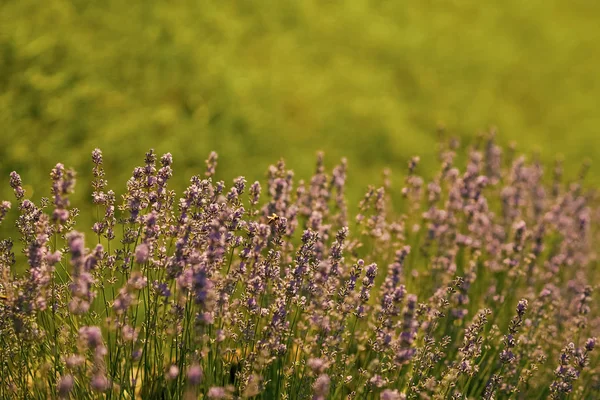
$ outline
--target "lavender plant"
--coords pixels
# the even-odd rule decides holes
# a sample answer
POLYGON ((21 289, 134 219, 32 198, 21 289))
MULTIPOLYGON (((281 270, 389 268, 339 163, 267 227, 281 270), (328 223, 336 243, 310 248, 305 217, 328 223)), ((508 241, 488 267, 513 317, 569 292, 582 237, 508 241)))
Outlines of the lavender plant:
POLYGON ((595 350, 600 318, 594 292, 598 286, 597 223, 600 217, 597 195, 582 185, 583 176, 565 184, 559 170, 545 180, 541 164, 518 157, 505 158, 492 136, 468 151, 466 166, 457 165, 456 143, 441 148, 441 169, 429 183, 418 175, 418 158, 411 158, 399 201, 393 202, 389 171, 380 187, 371 186, 351 219, 344 193, 348 173, 345 159, 328 174, 321 153, 312 179, 298 181, 282 160, 268 169, 267 182, 249 184, 240 176, 230 185, 214 179, 218 158, 215 152, 208 157, 205 174, 194 176, 180 198, 169 186, 174 161, 169 153, 159 157, 149 150, 142 166, 135 168, 120 202, 105 180, 102 151, 93 151, 92 213, 97 218, 91 229, 75 226, 79 211, 68 200, 75 187, 75 172, 58 163, 51 173, 51 197, 36 204, 28 198, 18 173, 12 172, 9 180, 17 201, 0 203, 0 220, 15 212, 24 257, 14 254, 12 238, 0 240, 0 398, 214 399, 600 399, 600 358, 595 350), (26 273, 19 273, 21 258, 27 261, 26 273))

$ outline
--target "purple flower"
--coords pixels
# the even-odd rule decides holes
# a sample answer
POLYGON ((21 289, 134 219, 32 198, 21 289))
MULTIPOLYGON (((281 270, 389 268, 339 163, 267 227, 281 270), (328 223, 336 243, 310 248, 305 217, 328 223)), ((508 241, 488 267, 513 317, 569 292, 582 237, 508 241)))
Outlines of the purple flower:
POLYGON ((58 250, 53 253, 46 254, 45 258, 46 262, 50 265, 54 265, 60 262, 62 258, 62 252, 59 250, 58 250))
POLYGON ((22 182, 21 178, 18 173, 14 171, 10 173, 10 185, 13 190, 14 190, 15 196, 17 200, 21 200, 24 196, 25 195, 25 191, 22 187, 22 182))
POLYGON ((211 152, 207 160, 206 161, 207 170, 205 173, 206 176, 210 178, 211 177, 215 174, 215 172, 217 164, 218 157, 217 153, 213 151, 214 152, 211 152))
POLYGON ((102 392, 106 391, 109 387, 109 382, 107 377, 103 374, 95 374, 91 379, 90 385, 94 391, 102 392))
POLYGON ((203 371, 201 367, 197 364, 192 364, 189 368, 187 372, 187 376, 189 384, 193 386, 196 386, 200 384, 203 378, 203 371))
POLYGON ((593 351, 597 341, 596 338, 590 338, 586 340, 585 347, 586 351, 590 352, 593 351))
POLYGON ((161 296, 166 297, 170 297, 171 295, 171 291, 167 283, 160 283, 156 280, 153 284, 153 286, 157 293, 161 296))
POLYGON ((95 349, 103 344, 102 335, 100 328, 96 326, 87 326, 80 328, 79 333, 80 337, 87 345, 91 349, 95 349))
POLYGON ((253 207, 257 205, 259 201, 261 192, 261 188, 260 183, 257 181, 250 186, 249 192, 250 198, 250 203, 253 207))
POLYGON ((149 255, 149 246, 145 243, 141 243, 136 247, 135 254, 136 262, 139 264, 143 264, 148 261, 149 255))
POLYGON ((170 381, 174 380, 178 377, 179 373, 179 369, 178 366, 174 365, 170 365, 167 371, 165 376, 168 381, 170 381))
POLYGON ((327 374, 322 374, 317 377, 313 386, 314 391, 313 400, 326 400, 329 390, 331 380, 327 374))
POLYGON ((325 370, 327 367, 327 362, 324 360, 320 358, 312 358, 307 361, 307 364, 312 371, 316 374, 322 374, 325 370))
POLYGON ((230 397, 228 393, 224 387, 211 387, 208 391, 206 396, 210 399, 226 399, 230 397))
POLYGON ((11 203, 8 201, 2 201, 0 204, 0 224, 1 224, 11 207, 11 203))
POLYGON ((79 355, 72 355, 68 357, 67 357, 65 362, 68 368, 74 369, 75 368, 81 366, 85 363, 85 359, 83 356, 79 355))
POLYGON ((64 399, 69 398, 70 393, 73 388, 74 384, 74 379, 72 375, 68 374, 61 377, 58 383, 57 390, 58 388, 58 394, 60 398, 64 399))
POLYGON ((380 393, 380 400, 403 400, 407 397, 403 394, 401 394, 396 390, 386 389, 380 393))

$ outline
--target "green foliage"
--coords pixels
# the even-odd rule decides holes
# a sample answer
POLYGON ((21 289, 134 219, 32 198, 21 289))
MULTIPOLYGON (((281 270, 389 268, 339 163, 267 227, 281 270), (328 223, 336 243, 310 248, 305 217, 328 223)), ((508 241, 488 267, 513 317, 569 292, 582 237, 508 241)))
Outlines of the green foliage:
POLYGON ((39 187, 58 160, 83 172, 89 169, 88 153, 94 147, 102 147, 112 163, 106 166, 109 180, 124 183, 135 163, 135 157, 152 147, 160 153, 170 150, 178 161, 176 188, 182 188, 185 180, 202 168, 202 161, 211 149, 222 154, 219 171, 225 179, 242 170, 248 179, 263 177, 268 163, 282 155, 302 178, 312 173, 314 151, 325 150, 330 164, 347 155, 354 182, 350 186, 352 200, 388 165, 398 171, 412 154, 424 155, 424 167, 432 166, 437 125, 444 125, 450 134, 468 138, 491 125, 499 126, 502 143, 517 139, 522 150, 539 152, 546 161, 563 152, 571 174, 584 157, 593 157, 600 145, 600 114, 595 110, 600 93, 597 19, 600 5, 584 0, 567 2, 532 0, 525 4, 515 0, 483 5, 477 1, 405 2, 368 0, 291 2, 287 1, 117 1, 20 0, 1 2, 0 16, 0 176, 5 177, 11 169, 20 170, 28 187, 39 187))

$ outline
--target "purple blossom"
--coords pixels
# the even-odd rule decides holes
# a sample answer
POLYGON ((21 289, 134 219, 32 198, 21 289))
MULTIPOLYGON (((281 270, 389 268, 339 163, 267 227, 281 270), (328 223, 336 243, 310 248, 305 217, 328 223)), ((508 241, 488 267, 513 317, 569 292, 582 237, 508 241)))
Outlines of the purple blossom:
POLYGON ((2 201, 0 204, 0 224, 1 224, 11 207, 11 203, 8 201, 2 201))
POLYGON ((74 379, 72 375, 68 374, 63 376, 59 380, 57 389, 58 391, 58 395, 61 399, 65 399, 69 398, 71 390, 73 389, 74 383, 74 379))
POLYGON ((10 185, 13 190, 14 190, 15 196, 18 200, 22 200, 25 194, 25 190, 22 187, 22 181, 20 175, 14 171, 10 173, 10 185))
POLYGON ((187 378, 190 385, 196 386, 200 384, 203 378, 203 371, 202 369, 199 365, 195 364, 191 366, 190 366, 187 372, 187 378))

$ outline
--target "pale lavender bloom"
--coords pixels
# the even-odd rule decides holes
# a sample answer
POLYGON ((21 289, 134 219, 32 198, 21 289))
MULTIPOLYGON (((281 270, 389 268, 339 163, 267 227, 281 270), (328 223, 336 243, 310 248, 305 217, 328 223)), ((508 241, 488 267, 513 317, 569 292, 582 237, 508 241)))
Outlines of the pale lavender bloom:
POLYGON ((313 386, 314 391, 313 400, 325 400, 329 392, 330 384, 330 377, 326 374, 320 374, 317 378, 313 386))
POLYGON ((386 389, 380 393, 380 400, 403 400, 407 398, 404 394, 400 394, 397 390, 386 389))
POLYGON ((97 148, 92 151, 92 160, 95 165, 102 165, 103 161, 102 155, 102 151, 99 149, 97 148))
POLYGON ((73 388, 74 384, 74 379, 72 375, 68 374, 61 377, 58 383, 57 389, 58 391, 58 395, 61 399, 65 399, 69 398, 70 393, 73 388))
POLYGON ((104 249, 102 245, 98 244, 91 253, 87 255, 85 259, 84 266, 84 270, 88 272, 95 270, 99 263, 103 260, 104 256, 104 249))
POLYGON ((386 384, 386 380, 380 375, 377 374, 375 375, 369 379, 369 384, 377 388, 381 388, 382 387, 386 384))
POLYGON ((96 326, 86 326, 79 329, 79 333, 80 337, 87 345, 91 349, 95 349, 103 344, 102 334, 100 328, 96 326))
POLYGON ((171 153, 165 153, 161 158, 161 167, 158 171, 156 176, 157 184, 157 200, 155 204, 155 209, 160 210, 167 206, 168 197, 167 194, 167 184, 168 180, 172 177, 173 172, 171 166, 173 162, 173 158, 171 153))
POLYGON ((1 224, 11 207, 11 203, 8 201, 2 201, 0 204, 0 224, 1 224))
POLYGON ((50 265, 54 265, 60 262, 62 258, 62 253, 60 250, 56 250, 54 253, 50 253, 46 254, 45 258, 46 262, 50 265))
POLYGON ((132 326, 126 325, 122 327, 121 331, 123 336, 123 340, 129 342, 134 342, 137 340, 138 334, 138 330, 132 326))
POLYGON ((414 349, 410 349, 416 335, 418 324, 415 318, 415 313, 417 302, 417 296, 413 294, 408 294, 406 303, 403 314, 402 329, 400 336, 400 340, 402 348, 397 357, 400 362, 408 361, 414 353, 414 349))
POLYGON ((140 290, 146 287, 147 285, 147 277, 142 274, 141 272, 137 271, 135 271, 130 277, 127 282, 127 288, 131 289, 140 290))
POLYGON ((94 165, 93 169, 93 173, 94 179, 92 183, 93 191, 92 196, 94 204, 106 204, 107 199, 106 195, 103 191, 107 183, 104 177, 105 173, 102 165, 103 161, 102 153, 100 149, 96 148, 92 153, 92 161, 94 165))
POLYGON ((119 315, 125 314, 134 301, 134 296, 125 288, 121 288, 113 303, 113 310, 119 315))
POLYGON ((213 151, 214 152, 211 152, 207 160, 206 161, 207 170, 205 173, 206 176, 210 178, 211 177, 215 174, 215 172, 217 164, 218 157, 217 153, 213 151))
POLYGON ((90 384, 93 390, 100 392, 102 392, 106 391, 109 387, 109 381, 107 377, 103 374, 99 373, 92 376, 90 384))
POLYGON ((141 243, 136 247, 135 254, 135 258, 137 263, 139 264, 143 264, 148 261, 149 255, 149 246, 145 243, 141 243))
POLYGON ((573 382, 579 377, 580 373, 577 369, 572 366, 572 360, 576 354, 575 344, 570 343, 564 347, 559 357, 559 365, 555 371, 555 379, 550 386, 551 398, 556 399, 562 398, 566 394, 572 393, 573 388, 573 382))
POLYGON ((174 365, 170 365, 165 375, 166 379, 169 381, 171 381, 177 378, 179 374, 179 370, 178 366, 173 364, 174 365))
POLYGON ((211 387, 208 391, 206 396, 210 399, 226 399, 230 397, 228 393, 224 387, 211 387))
POLYGON ((82 314, 88 311, 92 302, 95 297, 95 293, 92 289, 94 280, 88 269, 95 266, 98 258, 102 253, 102 247, 99 245, 93 253, 86 259, 85 255, 84 240, 83 234, 73 231, 67 234, 67 241, 71 254, 71 263, 73 266, 73 274, 72 272, 73 282, 69 285, 73 297, 69 305, 70 311, 76 314, 82 314))
POLYGON ((366 267, 366 273, 364 279, 363 277, 362 286, 359 296, 360 302, 356 310, 357 316, 361 317, 365 316, 368 309, 367 304, 370 298, 370 291, 374 284, 375 279, 377 272, 377 266, 374 262, 366 267))
POLYGON ((190 366, 187 372, 187 376, 189 384, 195 386, 199 385, 201 382, 203 378, 203 371, 201 367, 197 364, 195 364, 190 366))
POLYGON ((65 170, 64 164, 58 163, 51 172, 51 177, 53 182, 52 191, 55 208, 53 214, 53 220, 59 223, 59 230, 62 229, 62 224, 68 221, 69 215, 68 208, 70 204, 68 199, 68 195, 73 192, 75 184, 75 172, 72 170, 65 170))
POLYGON ((211 312, 213 308, 215 299, 214 284, 208 276, 205 266, 199 266, 193 269, 191 288, 195 302, 200 308, 202 310, 206 312, 211 312))
POLYGON ((10 173, 10 185, 13 190, 14 190, 15 196, 17 200, 21 200, 24 196, 25 195, 25 191, 22 187, 22 182, 21 178, 18 173, 14 171, 10 173))
POLYGON ((261 190, 260 182, 256 181, 250 186, 249 192, 250 198, 250 202, 251 206, 255 207, 258 203, 260 198, 261 190))
POLYGON ((322 374, 325 370, 327 367, 327 362, 324 360, 320 358, 310 358, 307 362, 307 364, 312 371, 316 374, 322 374))
POLYGON ((83 356, 79 355, 72 355, 68 357, 67 357, 65 361, 66 364, 68 368, 72 369, 81 366, 85 363, 85 359, 83 356))
POLYGON ((347 169, 347 162, 346 158, 342 158, 341 163, 332 170, 331 191, 335 190, 336 192, 335 200, 338 210, 338 214, 335 218, 339 226, 346 226, 348 222, 347 211, 347 207, 345 197, 345 188, 347 169))
POLYGON ((83 263, 82 259, 84 254, 84 243, 83 234, 78 232, 74 231, 67 234, 67 240, 72 257, 72 263, 78 265, 83 263))

